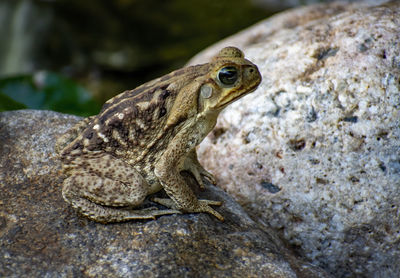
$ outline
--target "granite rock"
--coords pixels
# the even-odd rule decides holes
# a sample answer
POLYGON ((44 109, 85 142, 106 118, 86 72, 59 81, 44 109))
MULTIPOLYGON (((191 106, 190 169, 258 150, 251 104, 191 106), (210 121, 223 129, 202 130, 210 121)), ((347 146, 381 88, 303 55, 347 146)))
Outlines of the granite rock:
MULTIPOLYGON (((323 270, 305 262, 293 255, 274 234, 260 228, 243 210, 238 204, 220 189, 212 186, 205 192, 198 193, 204 198, 223 200, 224 204, 218 209, 227 219, 223 223, 206 214, 188 214, 164 216, 152 221, 135 221, 105 225, 91 221, 77 214, 61 197, 61 187, 60 163, 54 152, 55 139, 80 119, 79 118, 48 111, 21 110, 0 113, 0 277, 7 277, 266 277, 329 277, 323 270)), ((192 178, 186 174, 188 181, 193 182, 192 178)))
POLYGON ((215 130, 199 147, 200 157, 204 165, 218 177, 218 185, 234 196, 255 221, 279 232, 280 237, 301 254, 338 277, 400 277, 400 269, 400 127, 400 2, 394 1, 380 4, 364 3, 347 4, 343 3, 323 4, 296 9, 279 14, 213 46, 196 56, 190 63, 199 63, 206 60, 224 46, 233 45, 243 49, 248 59, 258 65, 264 80, 258 90, 227 108, 220 117, 215 130))

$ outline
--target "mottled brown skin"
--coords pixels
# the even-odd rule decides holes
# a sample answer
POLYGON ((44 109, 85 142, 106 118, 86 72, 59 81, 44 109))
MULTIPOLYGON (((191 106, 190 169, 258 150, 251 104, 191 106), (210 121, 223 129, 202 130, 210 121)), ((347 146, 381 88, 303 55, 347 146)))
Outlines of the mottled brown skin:
POLYGON ((160 215, 187 212, 208 212, 223 221, 223 217, 210 206, 222 204, 218 201, 198 200, 183 178, 180 173, 185 170, 191 172, 200 186, 204 188, 202 176, 215 183, 214 177, 199 164, 195 148, 214 127, 219 113, 225 107, 242 96, 255 90, 261 81, 261 76, 256 66, 244 58, 243 53, 237 48, 229 47, 223 49, 210 63, 184 68, 147 83, 131 91, 126 91, 107 101, 99 114, 83 120, 58 140, 57 144, 66 177, 63 183, 62 195, 65 200, 84 215, 96 221, 105 223, 139 219, 155 218, 160 215), (136 209, 147 196, 163 188, 171 199, 152 199, 170 209, 161 210, 156 208, 136 209))

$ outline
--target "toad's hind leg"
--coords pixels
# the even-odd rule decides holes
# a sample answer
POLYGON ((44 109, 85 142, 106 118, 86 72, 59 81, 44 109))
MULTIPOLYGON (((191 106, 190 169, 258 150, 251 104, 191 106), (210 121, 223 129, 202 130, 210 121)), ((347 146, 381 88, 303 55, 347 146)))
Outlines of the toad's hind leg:
POLYGON ((125 221, 133 219, 154 219, 156 216, 168 214, 181 213, 177 210, 170 209, 164 210, 159 210, 155 207, 140 209, 131 209, 142 204, 149 192, 149 186, 141 174, 132 167, 123 161, 108 154, 101 154, 94 157, 83 156, 76 159, 70 166, 70 174, 68 178, 64 180, 62 193, 64 199, 83 214, 93 220, 104 223, 125 221))
POLYGON ((69 193, 62 193, 65 200, 69 199, 68 202, 82 214, 94 221, 102 223, 122 222, 137 219, 154 219, 158 216, 170 214, 174 214, 181 213, 180 211, 176 210, 169 209, 165 210, 159 210, 154 207, 137 210, 130 209, 126 208, 118 208, 105 206, 97 204, 83 197, 76 198, 76 196, 70 199, 71 195, 69 195, 70 191, 69 193))

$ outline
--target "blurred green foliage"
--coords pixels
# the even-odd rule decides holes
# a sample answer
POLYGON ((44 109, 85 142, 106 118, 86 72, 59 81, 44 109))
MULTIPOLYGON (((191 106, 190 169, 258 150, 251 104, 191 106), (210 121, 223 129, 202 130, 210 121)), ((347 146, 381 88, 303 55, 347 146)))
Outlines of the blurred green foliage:
POLYGON ((86 116, 92 115, 98 113, 100 109, 100 104, 93 100, 88 91, 74 82, 56 73, 42 71, 31 75, 23 75, 0 79, 0 111, 12 110, 28 108, 31 109, 41 109, 52 110, 65 113, 86 116))
POLYGON ((0 112, 11 110, 15 110, 28 108, 23 104, 14 100, 5 94, 1 92, 0 93, 0 112))
POLYGON ((172 0, 168 1, 152 0, 141 1, 135 0, 92 0, 22 1, 0 1, 0 37, 7 38, 0 43, 0 111, 24 108, 47 109, 84 116, 97 113, 101 107, 90 96, 100 103, 127 89, 132 89, 146 82, 183 66, 190 58, 201 50, 225 37, 235 33, 266 17, 270 12, 263 10, 251 0, 172 0), (88 91, 72 81, 55 73, 39 71, 45 69, 64 74, 84 85, 88 91))

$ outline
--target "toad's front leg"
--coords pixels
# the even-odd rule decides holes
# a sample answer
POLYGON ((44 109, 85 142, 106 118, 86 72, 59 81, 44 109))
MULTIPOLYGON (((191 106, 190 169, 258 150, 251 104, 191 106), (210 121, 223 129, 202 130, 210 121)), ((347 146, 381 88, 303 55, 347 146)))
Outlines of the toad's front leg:
POLYGON ((192 173, 192 174, 195 178, 201 190, 205 189, 204 183, 202 178, 204 177, 207 178, 214 186, 216 183, 216 181, 214 177, 211 173, 204 169, 202 165, 198 162, 197 154, 195 149, 192 149, 187 155, 184 164, 184 170, 186 170, 192 173))
POLYGON ((186 212, 206 212, 215 216, 221 221, 224 220, 223 216, 209 206, 212 205, 221 205, 222 203, 218 201, 204 200, 198 200, 193 192, 180 173, 184 168, 185 159, 187 155, 195 146, 195 141, 191 142, 189 140, 182 140, 182 138, 187 138, 189 134, 180 134, 171 141, 167 149, 155 165, 155 174, 159 180, 166 192, 173 201, 173 204, 170 200, 156 199, 153 200, 170 207, 179 209, 186 212), (181 143, 184 141, 189 141, 188 143, 181 143))

